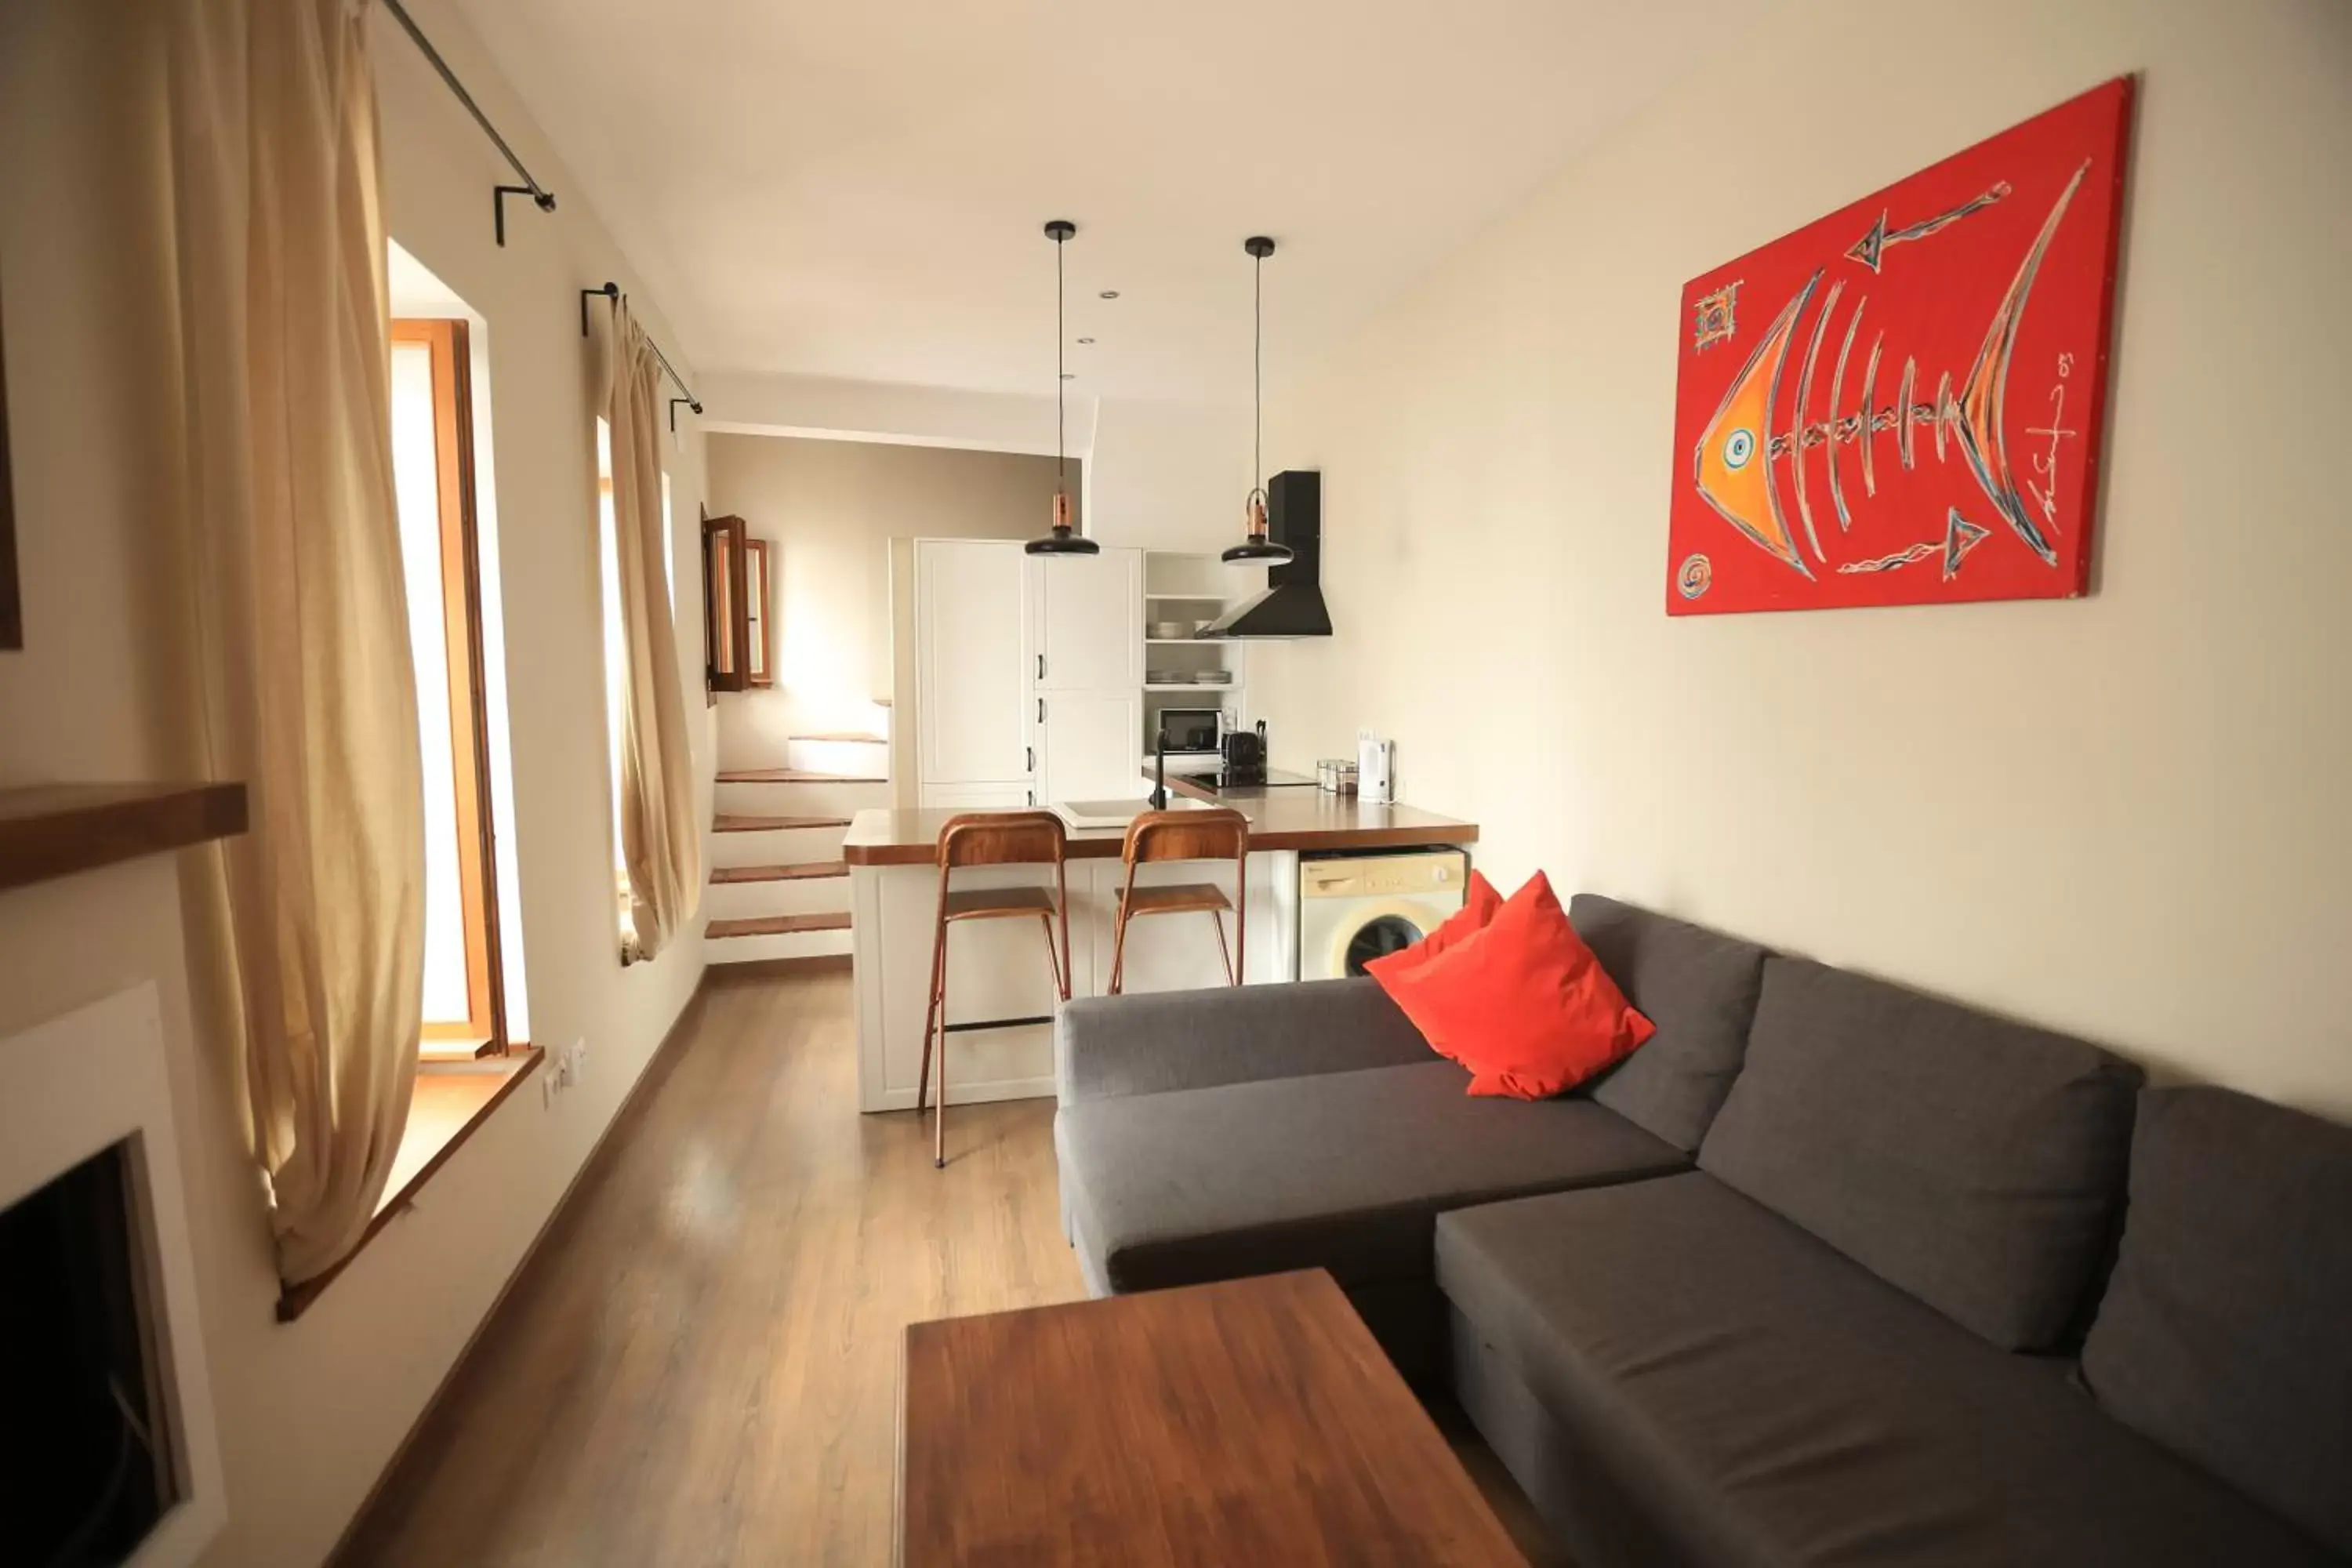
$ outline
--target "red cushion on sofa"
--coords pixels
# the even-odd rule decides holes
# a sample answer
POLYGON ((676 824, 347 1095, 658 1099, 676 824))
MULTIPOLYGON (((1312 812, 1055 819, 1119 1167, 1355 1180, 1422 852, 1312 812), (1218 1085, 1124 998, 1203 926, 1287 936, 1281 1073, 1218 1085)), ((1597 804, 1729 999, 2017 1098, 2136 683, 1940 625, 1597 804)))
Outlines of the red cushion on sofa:
POLYGON ((1474 1073, 1468 1093, 1539 1100, 1564 1092, 1630 1054, 1654 1033, 1654 1024, 1632 1006, 1573 929, 1543 873, 1538 873, 1500 907, 1487 925, 1422 963, 1395 965, 1413 950, 1365 966, 1436 1050, 1474 1073))
POLYGON ((1478 871, 1471 870, 1463 907, 1414 944, 1365 963, 1365 973, 1373 974, 1422 965, 1485 929, 1503 906, 1504 899, 1478 871))

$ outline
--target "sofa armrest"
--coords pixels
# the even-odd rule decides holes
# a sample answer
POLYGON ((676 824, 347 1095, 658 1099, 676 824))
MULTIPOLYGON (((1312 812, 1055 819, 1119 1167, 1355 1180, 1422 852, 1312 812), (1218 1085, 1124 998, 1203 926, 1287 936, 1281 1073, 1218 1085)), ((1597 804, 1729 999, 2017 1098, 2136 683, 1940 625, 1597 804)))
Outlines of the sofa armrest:
POLYGON ((1058 1103, 1424 1062, 1433 1053, 1421 1034, 1370 978, 1348 978, 1080 999, 1064 1005, 1055 1029, 1058 1103))

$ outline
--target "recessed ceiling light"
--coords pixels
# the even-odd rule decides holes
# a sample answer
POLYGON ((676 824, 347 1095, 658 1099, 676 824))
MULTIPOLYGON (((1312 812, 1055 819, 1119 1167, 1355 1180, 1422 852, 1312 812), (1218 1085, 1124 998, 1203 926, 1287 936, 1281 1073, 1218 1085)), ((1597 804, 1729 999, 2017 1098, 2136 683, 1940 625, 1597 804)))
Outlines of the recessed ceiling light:
POLYGON ((1114 300, 1120 297, 1118 289, 1106 289, 1099 292, 1098 298, 1107 300, 1114 300))
POLYGON ((1090 336, 1083 336, 1075 340, 1079 345, 1093 345, 1097 340, 1090 336))

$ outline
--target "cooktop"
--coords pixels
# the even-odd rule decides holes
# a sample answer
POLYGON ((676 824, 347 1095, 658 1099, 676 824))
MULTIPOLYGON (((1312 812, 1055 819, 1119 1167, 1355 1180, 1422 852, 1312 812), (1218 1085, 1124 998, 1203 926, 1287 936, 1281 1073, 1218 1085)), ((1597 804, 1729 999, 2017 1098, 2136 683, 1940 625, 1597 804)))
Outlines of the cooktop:
POLYGON ((1240 769, 1226 767, 1205 772, 1184 774, 1185 782, 1198 788, 1212 792, 1232 789, 1255 789, 1283 787, 1317 788, 1317 780, 1309 776, 1270 768, 1240 769))

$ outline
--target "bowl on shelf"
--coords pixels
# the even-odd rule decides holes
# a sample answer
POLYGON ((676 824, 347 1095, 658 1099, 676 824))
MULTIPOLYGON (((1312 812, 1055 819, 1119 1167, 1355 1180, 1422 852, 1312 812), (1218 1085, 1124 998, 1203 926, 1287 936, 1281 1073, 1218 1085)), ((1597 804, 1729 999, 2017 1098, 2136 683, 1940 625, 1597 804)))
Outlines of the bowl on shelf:
POLYGON ((1178 669, 1146 669, 1146 682, 1152 685, 1184 684, 1192 682, 1196 678, 1193 672, 1178 669))
POLYGON ((1190 639, 1199 627, 1209 623, 1189 621, 1165 621, 1148 623, 1147 636, 1155 639, 1190 639))

